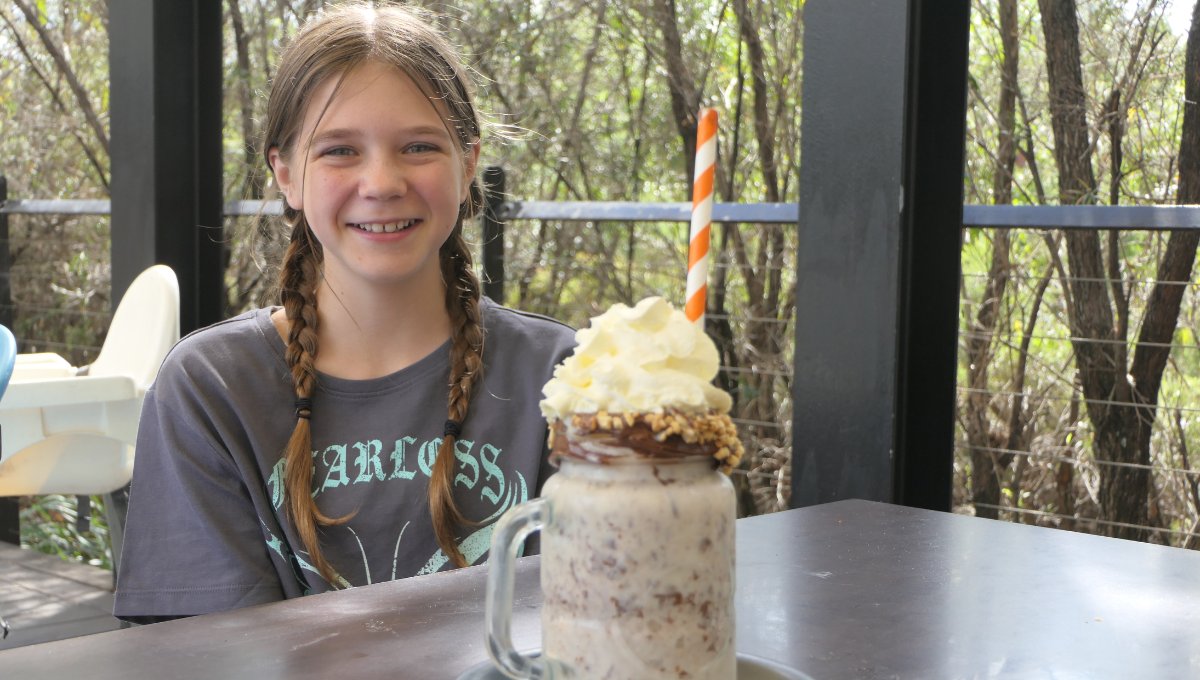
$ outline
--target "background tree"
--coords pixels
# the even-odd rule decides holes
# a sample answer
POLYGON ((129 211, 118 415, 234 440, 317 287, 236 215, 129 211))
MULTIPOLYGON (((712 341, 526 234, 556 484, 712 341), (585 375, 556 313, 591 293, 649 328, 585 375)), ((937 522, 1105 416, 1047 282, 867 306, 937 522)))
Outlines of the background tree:
MULTIPOLYGON (((1011 446, 1004 435, 992 431, 987 412, 991 400, 987 388, 987 378, 996 322, 1009 275, 1009 233, 1007 229, 997 229, 992 236, 992 257, 983 297, 979 303, 974 324, 966 340, 969 364, 968 384, 974 391, 968 394, 965 406, 966 434, 972 457, 972 485, 977 517, 998 518, 996 507, 1000 501, 1000 469, 1007 466, 1011 454, 996 449, 1014 449, 1019 446, 1018 423, 1010 428, 1010 434, 1017 435, 1011 446)), ((1001 0, 998 4, 998 30, 1002 47, 999 99, 996 120, 998 145, 994 159, 992 199, 995 205, 1010 205, 1012 201, 1012 175, 1016 157, 1015 136, 1015 112, 1020 42, 1016 0, 1001 0)), ((981 99, 976 90, 972 90, 976 97, 981 99)), ((1012 413, 1020 414, 1019 408, 1012 413)))
MULTIPOLYGON (((1101 486, 1100 505, 1107 521, 1143 526, 1148 518, 1150 472, 1145 468, 1150 462, 1150 444, 1161 380, 1169 349, 1162 346, 1172 341, 1184 288, 1175 282, 1189 282, 1199 235, 1191 232, 1171 232, 1145 311, 1131 366, 1128 361, 1129 302, 1119 262, 1119 235, 1110 237, 1107 269, 1098 231, 1073 230, 1066 233, 1068 261, 1073 278, 1071 289, 1075 321, 1073 330, 1076 358, 1088 414, 1094 430, 1093 448, 1096 459, 1114 464, 1100 467, 1101 486)), ((1066 205, 1096 203, 1098 187, 1092 167, 1092 147, 1086 115, 1087 97, 1083 85, 1075 0, 1040 0, 1050 89, 1050 108, 1059 176, 1059 201, 1066 205)), ((1142 529, 1113 525, 1112 535, 1143 540, 1145 533, 1142 529)), ((1180 187, 1198 182, 1194 169, 1180 166, 1180 187)), ((1123 97, 1120 89, 1114 89, 1107 108, 1114 113, 1123 97)), ((1185 112, 1183 140, 1188 140, 1187 125, 1200 123, 1185 112)), ((1119 159, 1120 134, 1114 134, 1112 152, 1119 159)), ((1113 163, 1114 187, 1119 183, 1119 166, 1113 163)), ((1185 71, 1185 81, 1196 77, 1185 71)), ((1136 50, 1130 61, 1136 64, 1136 50)))
MULTIPOLYGON (((1007 257, 1001 231, 965 233, 962 393, 956 503, 975 502, 974 513, 1181 545, 1193 545, 1198 516, 1185 415, 1197 404, 1192 378, 1195 372, 1193 240, 1183 233, 1124 232, 1008 233, 1007 257), (1181 417, 1178 425, 1158 418, 1163 400, 1181 417), (1007 285, 999 298, 994 292, 1003 260, 1008 262, 1007 285), (993 332, 980 322, 991 300, 996 314, 993 332), (996 455, 981 461, 980 448, 996 455)), ((1154 0, 1134 4, 1045 0, 1016 4, 1022 51, 1040 58, 1022 60, 1017 80, 1012 202, 1047 203, 1044 183, 1058 182, 1060 203, 1187 203, 1188 171, 1180 167, 1191 123, 1186 110, 1184 44, 1190 21, 1171 29, 1166 18, 1181 15, 1179 8, 1154 0)), ((967 180, 969 200, 978 201, 996 188, 1005 141, 996 122, 1003 76, 997 2, 979 2, 975 12, 967 180)))

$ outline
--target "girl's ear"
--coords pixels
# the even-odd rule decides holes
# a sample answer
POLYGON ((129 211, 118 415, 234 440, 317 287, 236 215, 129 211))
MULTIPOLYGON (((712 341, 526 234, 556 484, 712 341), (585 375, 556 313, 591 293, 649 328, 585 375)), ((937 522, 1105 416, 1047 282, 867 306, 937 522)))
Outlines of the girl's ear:
POLYGON ((302 199, 302 193, 298 184, 294 182, 290 167, 278 147, 271 147, 268 151, 268 159, 274 174, 277 183, 284 195, 289 207, 295 210, 303 210, 302 199))
POLYGON ((463 170, 464 174, 460 199, 460 203, 464 202, 468 199, 471 184, 475 174, 480 154, 481 146, 480 139, 475 139, 463 157, 463 170))

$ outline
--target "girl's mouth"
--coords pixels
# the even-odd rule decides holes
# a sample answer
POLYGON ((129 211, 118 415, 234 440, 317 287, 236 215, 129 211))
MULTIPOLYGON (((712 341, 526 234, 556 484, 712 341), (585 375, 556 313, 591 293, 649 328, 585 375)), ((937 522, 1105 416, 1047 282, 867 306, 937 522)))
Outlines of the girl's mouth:
POLYGON ((392 233, 408 229, 422 221, 419 219, 410 219, 387 223, 376 223, 362 224, 348 223, 348 226, 370 233, 392 233))

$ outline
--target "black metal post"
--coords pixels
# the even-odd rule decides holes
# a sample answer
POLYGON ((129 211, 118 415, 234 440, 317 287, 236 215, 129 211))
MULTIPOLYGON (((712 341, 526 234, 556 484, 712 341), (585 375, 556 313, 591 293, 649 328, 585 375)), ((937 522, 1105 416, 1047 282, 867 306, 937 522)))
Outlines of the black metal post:
POLYGON ((77 510, 76 529, 78 533, 82 534, 90 531, 91 503, 91 495, 77 495, 77 510))
POLYGON ((892 494, 892 461, 895 402, 897 302, 899 298, 900 194, 904 124, 906 21, 908 3, 889 0, 810 0, 805 7, 805 35, 796 300, 792 508, 851 498, 890 502, 892 494))
POLYGON ((893 501, 908 506, 947 511, 951 509, 956 398, 957 342, 964 186, 965 136, 970 18, 970 3, 965 0, 910 0, 905 123, 901 258, 901 298, 897 320, 898 348, 895 464, 893 475, 893 501))
POLYGON ((486 206, 482 220, 483 241, 482 252, 484 280, 483 291, 486 296, 500 304, 504 304, 504 236, 505 222, 499 218, 498 212, 505 199, 506 190, 505 173, 501 166, 488 166, 483 173, 483 181, 486 200, 486 206))
POLYGON ((14 545, 20 546, 20 525, 18 497, 0 497, 0 541, 14 545))
POLYGON ((182 334, 220 320, 224 309, 222 254, 222 98, 221 3, 202 0, 111 0, 109 7, 110 69, 110 108, 112 179, 111 248, 114 307, 137 274, 156 263, 171 266, 179 279, 182 334))
MULTIPOLYGON (((0 323, 16 333, 13 324, 13 309, 11 301, 10 272, 9 227, 8 215, 0 212, 0 323)), ((0 497, 0 541, 20 546, 20 527, 18 497, 0 497)), ((0 206, 8 199, 7 179, 0 174, 0 206)))
POLYGON ((797 272, 792 504, 793 508, 855 497, 949 510, 952 472, 958 283, 969 3, 964 0, 811 0, 805 7, 806 22, 797 272))

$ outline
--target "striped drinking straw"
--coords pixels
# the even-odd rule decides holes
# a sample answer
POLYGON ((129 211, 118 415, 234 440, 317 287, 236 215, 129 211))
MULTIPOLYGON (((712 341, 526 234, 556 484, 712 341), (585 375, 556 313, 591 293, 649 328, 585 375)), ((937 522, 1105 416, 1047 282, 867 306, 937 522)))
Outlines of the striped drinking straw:
POLYGON ((709 250, 716 151, 717 113, 715 109, 705 108, 700 111, 698 128, 694 176, 693 203, 690 232, 685 311, 687 318, 703 328, 706 305, 706 284, 708 272, 709 250))

